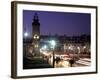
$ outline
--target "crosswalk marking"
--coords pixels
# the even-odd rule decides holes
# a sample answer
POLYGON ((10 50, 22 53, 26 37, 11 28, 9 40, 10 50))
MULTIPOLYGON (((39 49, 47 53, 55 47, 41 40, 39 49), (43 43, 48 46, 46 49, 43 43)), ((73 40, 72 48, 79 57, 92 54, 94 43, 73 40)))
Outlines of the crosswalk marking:
POLYGON ((80 65, 89 66, 91 65, 91 59, 87 58, 82 58, 74 63, 78 64, 76 65, 80 65))

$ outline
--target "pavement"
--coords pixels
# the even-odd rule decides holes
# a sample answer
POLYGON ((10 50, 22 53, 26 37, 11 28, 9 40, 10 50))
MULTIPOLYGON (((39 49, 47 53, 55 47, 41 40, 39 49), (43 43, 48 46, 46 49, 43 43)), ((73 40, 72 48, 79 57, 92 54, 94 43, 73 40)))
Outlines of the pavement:
MULTIPOLYGON (((72 67, 77 67, 90 66, 91 64, 91 59, 89 58, 80 58, 77 62, 76 60, 74 64, 72 64, 72 67)), ((55 64, 55 68, 56 68, 60 67, 58 68, 62 67, 66 67, 64 68, 71 67, 69 61, 65 60, 62 60, 60 61, 59 62, 55 64)))
POLYGON ((24 58, 23 63, 23 69, 33 69, 46 68, 53 68, 47 61, 42 59, 43 58, 37 58, 30 60, 26 58, 24 58))
POLYGON ((77 61, 76 61, 74 65, 75 67, 80 66, 90 66, 91 64, 91 59, 89 58, 81 58, 77 61))

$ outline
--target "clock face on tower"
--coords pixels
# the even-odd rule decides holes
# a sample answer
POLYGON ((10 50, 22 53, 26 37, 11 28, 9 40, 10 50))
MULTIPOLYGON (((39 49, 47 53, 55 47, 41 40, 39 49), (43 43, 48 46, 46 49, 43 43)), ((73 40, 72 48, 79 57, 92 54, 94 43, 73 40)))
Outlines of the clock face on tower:
POLYGON ((38 40, 39 39, 39 35, 38 34, 34 34, 36 35, 33 35, 33 39, 38 40))

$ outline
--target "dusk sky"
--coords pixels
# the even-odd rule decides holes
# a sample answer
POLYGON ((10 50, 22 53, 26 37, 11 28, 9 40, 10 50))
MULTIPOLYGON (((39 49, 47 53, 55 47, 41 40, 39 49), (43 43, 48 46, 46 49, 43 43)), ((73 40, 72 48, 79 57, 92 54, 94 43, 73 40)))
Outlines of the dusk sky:
POLYGON ((37 11, 23 10, 23 23, 24 31, 22 32, 25 32, 25 29, 27 33, 28 31, 30 38, 32 35, 32 21, 35 13, 37 13, 39 18, 40 26, 40 34, 42 35, 46 35, 50 34, 53 35, 57 34, 59 35, 63 35, 65 34, 69 36, 74 36, 72 35, 77 36, 83 34, 90 34, 91 32, 91 15, 87 13, 77 13, 61 12, 53 12, 49 11, 51 12, 43 11, 37 11))

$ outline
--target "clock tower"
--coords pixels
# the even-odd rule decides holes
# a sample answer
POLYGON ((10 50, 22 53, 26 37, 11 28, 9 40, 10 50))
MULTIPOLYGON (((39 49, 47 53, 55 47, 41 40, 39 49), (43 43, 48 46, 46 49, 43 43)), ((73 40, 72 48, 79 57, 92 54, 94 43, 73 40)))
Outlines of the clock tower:
POLYGON ((32 42, 34 49, 36 53, 39 52, 39 48, 40 36, 40 25, 38 15, 39 14, 35 13, 33 18, 32 25, 32 36, 33 42, 32 42))

